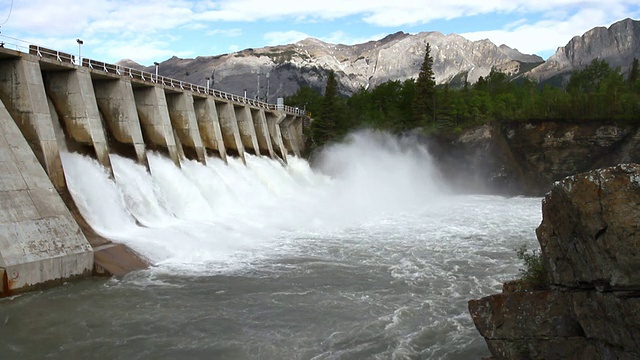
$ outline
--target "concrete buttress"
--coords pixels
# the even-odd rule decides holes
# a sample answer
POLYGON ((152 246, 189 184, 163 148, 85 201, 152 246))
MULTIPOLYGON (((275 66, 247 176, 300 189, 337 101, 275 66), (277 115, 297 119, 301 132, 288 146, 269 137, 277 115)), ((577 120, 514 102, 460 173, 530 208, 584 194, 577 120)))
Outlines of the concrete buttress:
POLYGON ((174 133, 169 114, 164 89, 150 86, 137 88, 133 89, 136 107, 142 128, 143 134, 147 141, 156 146, 162 147, 167 150, 170 157, 177 166, 180 167, 180 155, 181 149, 178 149, 179 145, 174 136, 174 133))
POLYGON ((245 149, 252 150, 256 155, 260 155, 259 147, 255 129, 253 122, 251 118, 251 108, 247 105, 242 105, 238 107, 234 107, 236 117, 241 138, 243 144, 245 149))
POLYGON ((256 135, 260 151, 259 154, 267 155, 274 160, 275 155, 271 140, 267 123, 264 109, 260 108, 258 109, 250 109, 256 135))
POLYGON ((215 101, 212 98, 208 97, 203 99, 195 99, 194 104, 199 130, 204 146, 210 149, 217 151, 221 159, 226 162, 226 149, 223 138, 221 128, 216 109, 215 101))
POLYGON ((284 145, 282 135, 280 128, 280 123, 285 119, 286 115, 284 112, 277 111, 270 113, 272 112, 266 114, 266 120, 269 131, 274 149, 274 151, 278 153, 282 160, 287 164, 287 151, 284 145))
POLYGON ((112 173, 109 151, 103 126, 97 104, 89 70, 85 68, 78 68, 74 70, 47 72, 45 78, 45 87, 55 106, 57 113, 64 120, 66 132, 72 139, 80 143, 93 146, 98 161, 112 173))
POLYGON ((166 94, 168 109, 172 125, 174 130, 177 134, 183 149, 186 154, 196 154, 188 157, 193 158, 206 165, 206 153, 200 133, 194 107, 194 100, 192 94, 188 92, 179 92, 177 93, 170 93, 166 94), (187 149, 191 149, 190 153, 187 149))
POLYGON ((20 59, 5 59, 0 62, 0 97, 16 123, 51 180, 56 189, 64 189, 66 186, 56 138, 41 72, 39 62, 28 57, 20 59))
POLYGON ((233 105, 231 103, 225 102, 220 103, 216 102, 216 107, 218 110, 218 116, 224 141, 226 148, 235 150, 241 158, 243 162, 245 161, 244 154, 245 150, 243 144, 239 130, 238 122, 236 120, 236 116, 233 105))
POLYGON ((136 108, 131 82, 127 78, 121 79, 114 79, 95 81, 93 82, 97 104, 105 119, 111 134, 119 143, 132 145, 135 151, 136 157, 138 162, 148 168, 148 160, 146 154, 146 147, 143 137, 140 122, 136 108))

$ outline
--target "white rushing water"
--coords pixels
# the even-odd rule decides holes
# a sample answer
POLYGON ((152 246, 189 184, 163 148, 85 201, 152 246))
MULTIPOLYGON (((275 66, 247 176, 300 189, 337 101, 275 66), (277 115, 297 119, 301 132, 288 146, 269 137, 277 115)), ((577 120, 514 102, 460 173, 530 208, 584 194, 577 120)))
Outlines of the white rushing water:
MULTIPOLYGON (((198 349, 191 358, 331 359, 390 358, 400 359, 429 358, 464 359, 487 355, 485 346, 474 328, 466 309, 467 300, 499 291, 501 282, 515 277, 520 266, 513 250, 521 246, 536 247, 534 229, 540 222, 540 199, 454 194, 436 171, 426 150, 411 140, 373 132, 360 132, 320 153, 312 169, 305 160, 289 156, 287 167, 269 158, 246 155, 246 165, 231 157, 228 164, 209 157, 206 166, 194 161, 184 161, 180 170, 166 157, 149 152, 150 171, 128 159, 111 155, 115 182, 96 161, 80 155, 65 153, 62 157, 69 188, 82 214, 93 228, 103 236, 128 245, 157 265, 150 270, 129 276, 110 290, 115 294, 123 287, 128 289, 120 307, 126 307, 136 292, 128 286, 157 286, 161 294, 170 286, 170 295, 164 295, 163 307, 174 303, 189 308, 179 316, 135 311, 142 320, 177 324, 166 333, 153 334, 158 344, 144 343, 145 348, 156 348, 160 357, 189 355, 184 348, 178 353, 164 353, 166 343, 183 341, 198 349), (192 344, 192 323, 180 323, 190 315, 218 319, 207 323, 209 333, 221 342, 216 350, 211 350, 211 340, 192 344), (234 338, 221 320, 229 318, 243 329, 234 338), (195 281, 194 289, 184 285, 195 281)), ((155 296, 144 293, 142 303, 154 302, 155 296)), ((121 336, 135 336, 119 324, 121 336)), ((117 295, 111 301, 118 305, 117 295)))

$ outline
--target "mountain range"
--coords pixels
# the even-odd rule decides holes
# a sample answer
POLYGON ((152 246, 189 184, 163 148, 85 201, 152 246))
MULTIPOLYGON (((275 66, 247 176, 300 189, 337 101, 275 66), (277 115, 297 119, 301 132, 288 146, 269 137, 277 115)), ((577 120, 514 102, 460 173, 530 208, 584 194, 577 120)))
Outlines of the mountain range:
MULTIPOLYGON (((390 80, 403 81, 410 78, 417 78, 424 56, 426 44, 430 44, 436 83, 462 84, 466 81, 473 83, 481 76, 487 76, 493 68, 515 78, 526 76, 540 82, 550 81, 563 82, 573 70, 582 68, 596 58, 604 59, 613 67, 620 67, 623 72, 628 71, 634 57, 640 58, 640 20, 625 19, 613 24, 609 28, 597 27, 571 39, 565 47, 560 47, 547 61, 536 55, 524 54, 506 45, 498 46, 488 40, 471 41, 457 34, 443 34, 439 32, 421 32, 413 35, 401 32, 389 35, 380 40, 354 45, 330 44, 311 37, 293 44, 264 47, 215 56, 199 56, 193 59, 184 59, 173 57, 159 64, 160 74, 166 76, 202 85, 209 81, 212 88, 232 93, 274 102, 275 98, 291 95, 303 86, 324 90, 328 70, 334 70, 339 83, 339 91, 344 95, 350 95, 362 88, 371 88, 390 80)), ((118 64, 154 72, 154 67, 146 67, 128 60, 122 60, 118 64)))

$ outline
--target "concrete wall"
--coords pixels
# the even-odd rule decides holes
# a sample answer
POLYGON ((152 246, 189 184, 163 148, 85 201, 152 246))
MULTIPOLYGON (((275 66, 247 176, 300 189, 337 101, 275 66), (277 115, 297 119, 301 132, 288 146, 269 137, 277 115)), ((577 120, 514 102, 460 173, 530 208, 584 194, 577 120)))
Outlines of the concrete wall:
POLYGON ((5 272, 3 279, 3 295, 8 295, 44 283, 90 274, 93 267, 93 250, 65 205, 22 134, 4 105, 0 103, 0 266, 5 272))
POLYGON ((286 115, 284 112, 278 111, 274 112, 265 113, 266 121, 274 150, 274 152, 286 163, 287 161, 287 150, 284 145, 280 127, 281 122, 285 119, 286 115))
POLYGON ((246 151, 252 152, 257 155, 260 154, 258 142, 256 133, 254 125, 251 116, 251 108, 247 105, 241 105, 239 106, 234 106, 234 109, 237 122, 243 145, 246 151))
POLYGON ((272 144, 271 137, 269 133, 269 129, 267 125, 266 117, 264 109, 250 109, 260 151, 260 154, 268 156, 273 159, 275 156, 274 150, 272 144))

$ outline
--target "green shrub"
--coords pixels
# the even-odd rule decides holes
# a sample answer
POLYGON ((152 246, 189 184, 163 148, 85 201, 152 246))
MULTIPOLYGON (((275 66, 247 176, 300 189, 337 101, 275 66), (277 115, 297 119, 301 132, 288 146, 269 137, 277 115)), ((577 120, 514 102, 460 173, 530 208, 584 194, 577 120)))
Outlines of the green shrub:
POLYGON ((548 274, 544 265, 541 252, 537 250, 528 251, 525 244, 516 250, 517 258, 524 261, 524 268, 520 268, 519 270, 522 276, 521 280, 524 282, 527 289, 533 289, 537 290, 542 289, 547 289, 549 286, 548 274))

